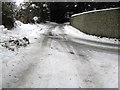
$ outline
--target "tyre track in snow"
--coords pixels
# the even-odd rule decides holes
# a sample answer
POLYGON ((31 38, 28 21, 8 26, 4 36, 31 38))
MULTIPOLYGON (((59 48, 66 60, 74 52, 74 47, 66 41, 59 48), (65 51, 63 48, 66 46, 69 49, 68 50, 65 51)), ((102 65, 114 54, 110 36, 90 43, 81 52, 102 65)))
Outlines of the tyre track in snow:
MULTIPOLYGON (((64 31, 64 25, 62 26, 58 26, 60 31, 63 33, 62 38, 63 36, 62 40, 56 39, 58 40, 54 40, 57 42, 63 47, 68 54, 68 58, 72 52, 73 56, 74 55, 73 59, 72 60, 78 61, 75 63, 80 63, 79 65, 75 66, 75 67, 79 74, 79 75, 78 79, 79 77, 82 81, 80 82, 82 82, 80 86, 83 88, 88 87, 88 88, 95 87, 101 87, 103 86, 102 83, 99 82, 99 78, 97 77, 99 77, 98 73, 94 71, 91 65, 92 64, 89 60, 89 58, 86 53, 87 51, 88 53, 90 52, 86 49, 82 49, 83 45, 81 48, 80 45, 81 44, 74 44, 73 42, 69 41, 67 41, 67 37, 63 34, 65 34, 64 31), (83 70, 78 69, 81 67, 84 68, 88 69, 84 72, 79 72, 81 71, 85 71, 83 70)), ((53 38, 52 38, 53 40, 55 39, 53 38)))
POLYGON ((102 81, 98 78, 101 77, 100 74, 100 72, 94 71, 93 66, 92 64, 90 54, 92 57, 93 52, 92 54, 91 51, 100 52, 102 53, 103 52, 110 54, 118 54, 117 50, 113 51, 115 50, 110 51, 105 49, 106 50, 99 48, 94 47, 87 45, 89 46, 81 44, 80 44, 73 42, 69 41, 68 37, 65 35, 64 30, 64 25, 62 26, 58 26, 59 30, 60 31, 64 34, 61 34, 61 35, 63 38, 59 40, 58 38, 57 41, 55 37, 55 40, 53 35, 52 39, 54 40, 60 44, 66 51, 67 53, 68 51, 68 58, 70 53, 74 54, 74 56, 73 60, 79 61, 76 63, 82 63, 74 67, 78 70, 80 77, 78 77, 82 80, 83 80, 80 86, 85 88, 86 87, 90 88, 93 87, 91 88, 96 87, 94 88, 104 87, 103 83, 100 82, 102 81), (84 70, 85 69, 81 70, 78 68, 82 68, 81 67, 86 69, 84 70), (87 71, 85 72, 79 72, 81 71, 87 71))
MULTIPOLYGON (((22 87, 30 87, 28 88, 32 87, 33 83, 32 79, 33 80, 34 78, 35 80, 37 76, 38 78, 39 76, 35 74, 35 75, 36 77, 34 77, 33 78, 34 74, 31 73, 37 73, 36 69, 39 64, 40 66, 40 62, 45 58, 47 58, 48 53, 46 49, 46 47, 49 47, 50 45, 51 40, 47 37, 49 34, 49 32, 56 26, 50 26, 48 30, 45 31, 43 35, 40 35, 40 38, 42 39, 37 39, 39 40, 35 43, 38 43, 34 46, 38 47, 40 47, 36 50, 35 51, 33 46, 33 48, 32 49, 34 50, 31 50, 29 52, 33 51, 32 52, 32 53, 27 55, 27 56, 24 56, 24 58, 27 57, 26 58, 30 56, 34 56, 28 60, 24 60, 28 63, 27 65, 27 69, 22 72, 21 72, 18 74, 22 73, 22 75, 17 79, 19 80, 14 83, 10 85, 12 86, 9 86, 14 88, 15 87, 21 88, 22 87)), ((25 54, 29 53, 27 52, 23 53, 25 54)))
MULTIPOLYGON (((21 55, 19 55, 21 60, 19 62, 19 60, 14 63, 16 63, 16 65, 13 64, 14 67, 13 70, 9 70, 5 72, 6 74, 4 75, 3 73, 3 79, 2 77, 3 83, 3 88, 12 88, 21 86, 29 82, 27 82, 28 78, 27 78, 35 69, 37 64, 41 61, 41 57, 47 56, 46 53, 47 55, 46 51, 44 54, 44 51, 48 41, 48 37, 47 39, 46 36, 42 35, 39 37, 41 38, 38 43, 38 40, 37 42, 34 42, 38 44, 34 44, 34 45, 29 51, 29 46, 27 51, 26 49, 21 53, 22 52, 17 53, 21 55), (34 50, 35 45, 37 47, 40 47, 36 49, 35 48, 34 50), (25 67, 26 68, 21 68, 21 66, 25 67), (30 56, 34 56, 30 58, 29 58, 30 56), (13 72, 14 70, 14 74, 13 72), (7 77, 9 78, 6 78, 7 77)), ((47 34, 49 30, 48 30, 43 34, 47 34)), ((51 27, 49 28, 51 29, 53 27, 55 27, 53 26, 51 27)), ((15 59, 17 60, 17 56, 14 57, 16 57, 15 59)), ((12 63, 7 62, 10 64, 12 63)), ((6 68, 8 68, 7 66, 6 68)))
MULTIPOLYGON (((33 45, 33 47, 29 49, 31 50, 26 51, 21 55, 25 56, 23 57, 24 61, 21 61, 19 65, 15 68, 16 73, 12 73, 18 77, 16 82, 13 78, 9 82, 5 82, 5 83, 9 83, 9 85, 4 85, 4 87, 13 88, 99 88, 106 87, 102 81, 101 83, 101 76, 100 71, 95 70, 95 65, 92 60, 93 60, 94 55, 92 52, 92 51, 100 53, 104 52, 110 54, 111 56, 114 52, 111 51, 111 52, 97 48, 92 47, 88 45, 89 46, 86 45, 75 43, 69 40, 67 36, 64 32, 64 25, 51 25, 47 31, 43 34, 40 35, 40 36, 33 45), (56 28, 58 28, 60 32, 62 33, 55 36, 49 34, 56 28), (21 69, 20 66, 26 66, 26 69, 23 68, 23 69, 18 72, 19 68, 21 69), (35 49, 34 47, 39 47, 35 49), (19 73, 20 74, 22 75, 19 76, 19 73)), ((106 70, 107 74, 108 72, 108 67, 106 70)))
MULTIPOLYGON (((47 88, 52 87, 81 87, 77 81, 79 79, 74 76, 76 76, 75 72, 77 73, 76 68, 73 67, 75 66, 71 64, 71 63, 66 66, 65 63, 66 61, 66 63, 70 60, 64 60, 66 56, 67 59, 69 59, 69 54, 66 54, 64 58, 63 56, 61 60, 58 58, 56 57, 60 55, 58 55, 48 56, 46 55, 52 53, 50 52, 46 49, 51 47, 51 44, 53 41, 54 45, 54 46, 56 45, 56 41, 55 43, 50 37, 49 39, 49 32, 54 28, 52 27, 41 37, 43 39, 40 42, 41 46, 38 50, 34 50, 36 51, 32 52, 32 54, 28 54, 28 56, 30 55, 34 55, 34 57, 30 59, 27 63, 29 63, 28 69, 23 72, 22 73, 22 74, 15 83, 13 83, 7 87, 11 88, 9 87, 15 88, 13 87, 22 88, 20 87, 24 88, 29 87, 27 88, 34 87, 49 87, 47 88), (43 78, 42 80, 38 80, 38 77, 43 78), (52 60, 53 58, 57 59, 58 60, 54 61, 52 60), (74 73, 72 73, 71 70, 72 68, 74 71, 74 73), (43 61, 40 60, 42 57, 43 61), (68 69, 69 67, 70 69, 70 70, 68 69), (38 84, 35 83, 38 82, 38 84), (40 53, 38 52, 41 51, 40 53), (37 55, 40 54, 39 56, 37 55), (76 84, 73 84, 74 83, 76 84)), ((53 47, 55 48, 56 48, 56 47, 53 47)), ((61 49, 60 47, 59 49, 61 49)), ((52 54, 54 54, 53 52, 52 54)), ((27 57, 26 55, 25 57, 27 57)), ((64 51, 64 48, 63 49, 64 51)), ((17 72, 17 69, 16 70, 17 72)))
MULTIPOLYGON (((41 77, 44 79, 42 80, 36 81, 39 82, 39 86, 37 86, 38 87, 43 87, 41 88, 47 87, 49 88, 52 87, 50 88, 55 87, 57 88, 62 87, 78 87, 79 89, 80 85, 77 82, 77 80, 80 80, 74 76, 76 75, 75 73, 71 73, 71 68, 72 70, 71 66, 72 67, 76 70, 75 71, 77 70, 74 68, 74 65, 70 64, 67 65, 67 69, 65 64, 65 66, 63 66, 65 63, 66 61, 66 63, 70 60, 63 60, 66 58, 62 57, 62 59, 57 58, 57 56, 60 56, 58 55, 54 55, 50 56, 43 58, 43 62, 42 63, 38 62, 38 63, 34 68, 37 70, 30 72, 34 74, 32 76, 30 76, 28 75, 30 79, 31 77, 35 76, 37 76, 33 78, 39 77, 34 73, 37 73, 37 71, 40 76, 41 77), (55 58, 54 61, 51 59, 55 58), (70 69, 70 70, 68 69, 69 67, 70 69), (67 72, 69 73, 66 73, 67 72), (41 74, 42 72, 42 75, 41 74), (71 78, 72 77, 74 78, 71 78), (74 83, 76 84, 73 84, 74 83)), ((52 45, 53 43, 54 47, 54 48, 58 48, 55 46, 56 44, 57 43, 53 41, 56 41, 50 38, 49 37, 49 32, 53 32, 51 31, 56 27, 52 27, 43 35, 43 39, 41 43, 41 47, 44 51, 42 53, 44 52, 46 55, 55 54, 51 52, 50 52, 47 50, 44 49, 49 48, 49 50, 52 45)), ((34 86, 35 81, 32 85, 29 84, 29 83, 33 81, 30 80, 25 80, 23 81, 28 83, 26 86, 22 84, 23 85, 17 86, 20 87, 26 87, 31 86, 36 87, 36 86, 34 86)), ((66 59, 71 59, 69 58, 69 54, 68 54, 64 56, 68 58, 66 59)), ((57 47, 60 49, 62 48, 57 47)), ((39 55, 41 56, 44 54, 39 55)), ((64 47, 63 50, 65 49, 64 47)), ((27 78, 28 78, 28 77, 24 77, 27 78)))

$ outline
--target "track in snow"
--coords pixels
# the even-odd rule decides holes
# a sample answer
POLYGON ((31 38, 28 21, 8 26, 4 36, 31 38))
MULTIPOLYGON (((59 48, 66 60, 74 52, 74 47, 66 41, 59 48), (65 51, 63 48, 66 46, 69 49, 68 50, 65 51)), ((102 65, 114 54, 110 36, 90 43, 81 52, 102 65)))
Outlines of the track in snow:
MULTIPOLYGON (((64 25, 51 25, 45 32, 41 34, 35 39, 34 43, 31 43, 28 47, 19 49, 19 52, 11 54, 11 52, 10 51, 3 55, 3 74, 2 78, 3 84, 3 88, 109 88, 107 87, 117 88, 118 86, 118 54, 117 50, 113 50, 103 49, 92 46, 85 44, 76 43, 70 40, 70 36, 66 35, 64 32, 64 25), (57 28, 59 30, 60 34, 55 34, 51 33, 57 28)), ((3 48, 1 49, 5 51, 3 48)))

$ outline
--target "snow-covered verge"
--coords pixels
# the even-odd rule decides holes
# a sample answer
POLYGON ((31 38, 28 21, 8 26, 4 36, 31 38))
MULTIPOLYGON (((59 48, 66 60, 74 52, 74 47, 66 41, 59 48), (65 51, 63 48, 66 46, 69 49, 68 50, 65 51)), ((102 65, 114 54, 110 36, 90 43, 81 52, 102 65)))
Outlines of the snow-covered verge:
MULTIPOLYGON (((6 28, 2 25, 0 25, 0 78, 1 76, 0 83, 0 90, 2 87, 3 82, 2 79, 2 73, 4 76, 4 74, 8 72, 6 71, 5 73, 4 70, 5 66, 3 65, 7 65, 3 63, 8 62, 12 60, 11 55, 12 57, 16 57, 16 56, 20 51, 20 49, 22 53, 27 46, 28 48, 28 45, 26 44, 30 43, 30 44, 34 43, 35 39, 36 40, 40 33, 44 33, 47 29, 48 28, 50 27, 42 24, 40 25, 35 24, 37 25, 31 24, 23 24, 22 22, 18 21, 16 21, 15 24, 15 28, 14 28, 11 30, 7 30, 7 28, 6 28), (26 41, 27 39, 27 43, 26 41), (42 30, 43 29, 45 30, 42 30)), ((21 59, 21 56, 17 55, 19 56, 15 59, 17 62, 17 58, 20 59, 21 59)), ((11 66, 10 69, 12 68, 11 66)))
POLYGON ((39 25, 35 24, 37 25, 33 24, 23 24, 22 22, 18 21, 17 20, 15 25, 17 26, 11 30, 6 30, 8 29, 3 27, 5 26, 1 25, 0 28, 0 43, 2 43, 9 40, 14 39, 20 39, 26 36, 27 37, 31 39, 32 36, 36 36, 37 38, 38 33, 42 33, 44 32, 40 30, 45 29, 47 29, 46 26, 41 24, 42 25, 39 25), (40 28, 41 26, 42 28, 43 29, 40 28))
POLYGON ((103 43, 117 44, 118 45, 119 44, 119 40, 117 39, 110 38, 102 37, 102 38, 97 36, 89 35, 79 31, 79 30, 69 25, 66 25, 65 28, 65 33, 74 37, 83 39, 95 41, 103 43))
MULTIPOLYGON (((1 60, 0 67, 2 63, 2 69, 0 73, 0 74, 3 73, 2 80, 3 84, 2 82, 4 88, 117 88, 118 86, 118 53, 115 53, 111 51, 106 51, 99 49, 92 48, 88 46, 83 45, 74 43, 67 40, 69 36, 73 36, 71 38, 77 37, 81 39, 80 33, 82 33, 75 29, 74 29, 69 25, 61 25, 48 22, 50 23, 44 24, 17 24, 15 28, 13 30, 4 32, 4 26, 1 31, 0 36, 1 41, 0 46, 0 62, 1 60), (24 37, 28 38, 30 43, 26 47, 22 46, 17 49, 17 46, 13 47, 16 48, 14 51, 8 49, 2 46, 5 43, 10 40, 20 40, 22 41, 24 37)), ((88 37, 84 34, 81 34, 83 36, 88 37)))

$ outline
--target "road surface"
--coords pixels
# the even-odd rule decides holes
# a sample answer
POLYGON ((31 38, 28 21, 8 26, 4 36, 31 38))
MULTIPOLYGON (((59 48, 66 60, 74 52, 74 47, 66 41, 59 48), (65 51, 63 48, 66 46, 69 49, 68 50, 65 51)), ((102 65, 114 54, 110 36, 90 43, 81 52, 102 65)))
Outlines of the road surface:
POLYGON ((82 43, 77 43, 71 40, 72 36, 66 35, 64 31, 64 26, 66 25, 50 25, 47 30, 43 33, 38 32, 38 36, 32 37, 31 38, 31 44, 25 48, 21 48, 17 51, 13 52, 9 51, 8 50, 6 54, 6 49, 5 49, 1 47, 4 53, 2 54, 3 62, 2 60, 3 65, 2 74, 2 87, 5 88, 109 88, 117 88, 118 86, 118 54, 117 50, 113 49, 109 49, 97 47, 87 44, 89 45, 82 43), (59 30, 60 34, 55 34, 51 33, 56 29, 59 30))

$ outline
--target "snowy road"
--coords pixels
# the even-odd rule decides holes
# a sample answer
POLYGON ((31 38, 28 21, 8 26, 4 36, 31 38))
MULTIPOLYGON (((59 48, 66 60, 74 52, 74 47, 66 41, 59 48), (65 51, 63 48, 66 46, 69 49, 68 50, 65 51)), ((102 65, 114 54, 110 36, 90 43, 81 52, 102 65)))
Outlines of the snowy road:
POLYGON ((40 26, 36 30, 40 29, 40 34, 37 30, 37 33, 36 33, 31 30, 27 36, 29 37, 31 44, 25 48, 21 48, 17 51, 13 52, 6 49, 0 46, 0 47, 2 51, 1 55, 2 61, 2 87, 5 88, 117 88, 118 86, 118 53, 116 49, 109 49, 96 47, 94 46, 81 43, 77 43, 70 39, 74 37, 72 37, 68 35, 64 32, 65 26, 66 25, 62 25, 52 24, 46 27, 40 26), (57 33, 54 31, 57 30, 57 33))

